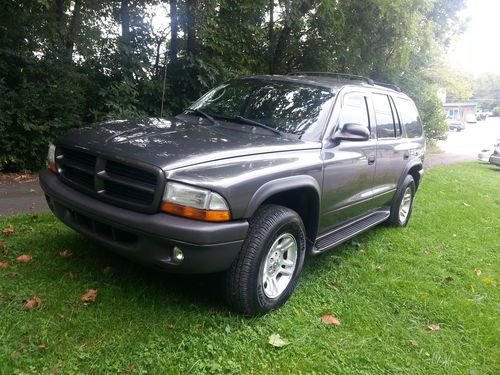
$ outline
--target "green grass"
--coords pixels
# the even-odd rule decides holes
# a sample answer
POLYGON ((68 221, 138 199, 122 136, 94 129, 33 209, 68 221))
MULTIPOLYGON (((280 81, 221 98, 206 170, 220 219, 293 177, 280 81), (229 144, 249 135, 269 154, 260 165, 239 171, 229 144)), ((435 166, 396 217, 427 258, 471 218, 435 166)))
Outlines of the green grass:
POLYGON ((418 193, 412 220, 405 229, 377 227, 335 250, 309 260, 293 297, 281 310, 262 317, 249 319, 230 313, 218 295, 216 277, 177 276, 158 274, 120 258, 65 227, 48 214, 33 216, 24 215, 0 220, 0 229, 12 224, 16 234, 5 238, 9 253, 3 260, 13 264, 0 272, 0 374, 23 373, 242 373, 349 373, 358 374, 397 373, 443 373, 500 374, 499 282, 500 224, 500 171, 488 165, 471 163, 434 169, 428 172, 418 193), (85 306, 79 298, 88 288, 98 288, 97 302, 85 306), (22 302, 37 293, 43 306, 31 311, 24 311, 22 302), (291 344, 279 349, 268 344, 268 336, 277 332, 291 344), (326 326, 321 321, 321 315, 332 313, 342 321, 341 326, 326 326), (16 264, 16 256, 32 253, 32 263, 16 264), (57 254, 69 248, 74 256, 65 260, 57 254), (431 332, 426 327, 432 323, 441 325, 439 331, 431 332), (72 281, 68 272, 77 273, 78 278, 72 281), (113 266, 113 273, 102 272, 108 266, 113 266), (44 350, 37 348, 41 342, 48 347, 44 350))

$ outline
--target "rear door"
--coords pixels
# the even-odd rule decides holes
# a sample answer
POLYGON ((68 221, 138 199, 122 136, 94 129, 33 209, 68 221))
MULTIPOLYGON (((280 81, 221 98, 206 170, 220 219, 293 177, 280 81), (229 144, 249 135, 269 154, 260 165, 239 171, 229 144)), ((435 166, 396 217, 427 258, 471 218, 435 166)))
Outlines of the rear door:
POLYGON ((335 110, 331 121, 335 122, 329 135, 322 152, 324 167, 323 194, 320 221, 320 230, 325 230, 342 222, 369 211, 373 205, 371 200, 375 162, 376 142, 374 130, 370 121, 369 110, 369 93, 361 91, 346 92, 341 98, 340 111, 335 110), (371 138, 367 141, 332 141, 330 137, 348 123, 352 123, 364 126, 370 130, 371 138))
POLYGON ((408 141, 404 138, 400 120, 394 104, 393 98, 389 95, 384 93, 372 93, 373 108, 376 124, 377 143, 376 156, 376 163, 373 186, 373 202, 376 207, 380 207, 389 204, 395 194, 400 177, 408 162, 409 158, 408 141))

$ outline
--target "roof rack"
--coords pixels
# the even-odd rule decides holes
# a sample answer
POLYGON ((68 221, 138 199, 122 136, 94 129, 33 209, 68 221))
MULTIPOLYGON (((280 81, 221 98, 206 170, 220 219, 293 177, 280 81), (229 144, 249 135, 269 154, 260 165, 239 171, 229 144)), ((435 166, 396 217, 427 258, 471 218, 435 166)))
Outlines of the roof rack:
POLYGON ((290 75, 306 75, 325 76, 329 76, 342 78, 362 80, 371 85, 374 85, 374 81, 372 79, 359 75, 350 74, 333 72, 323 72, 307 71, 303 72, 297 71, 298 72, 292 72, 287 74, 290 75))
POLYGON ((374 84, 388 88, 392 89, 398 92, 402 92, 401 88, 400 87, 393 84, 388 83, 380 82, 375 81, 374 84))

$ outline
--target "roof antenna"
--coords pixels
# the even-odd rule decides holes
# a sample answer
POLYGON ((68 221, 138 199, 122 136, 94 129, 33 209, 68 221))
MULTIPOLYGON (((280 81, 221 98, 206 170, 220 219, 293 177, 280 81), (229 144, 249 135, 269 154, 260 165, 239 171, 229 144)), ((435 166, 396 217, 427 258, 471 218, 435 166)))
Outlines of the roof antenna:
POLYGON ((165 52, 164 67, 163 86, 162 92, 161 109, 160 114, 160 118, 164 117, 163 116, 164 98, 165 94, 166 80, 167 62, 167 51, 165 52))

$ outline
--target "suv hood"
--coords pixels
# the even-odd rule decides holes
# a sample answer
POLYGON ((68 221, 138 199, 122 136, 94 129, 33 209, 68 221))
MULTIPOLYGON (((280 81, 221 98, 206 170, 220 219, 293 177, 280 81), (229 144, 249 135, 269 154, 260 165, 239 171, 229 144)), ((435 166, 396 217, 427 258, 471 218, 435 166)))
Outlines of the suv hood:
POLYGON ((269 133, 265 130, 246 125, 206 125, 195 122, 190 122, 174 118, 144 118, 146 119, 122 120, 99 123, 71 131, 62 138, 61 144, 106 155, 136 160, 156 165, 165 171, 201 163, 234 157, 274 152, 320 148, 320 142, 304 141, 286 136, 280 137, 269 133), (248 130, 255 129, 255 133, 248 130))

